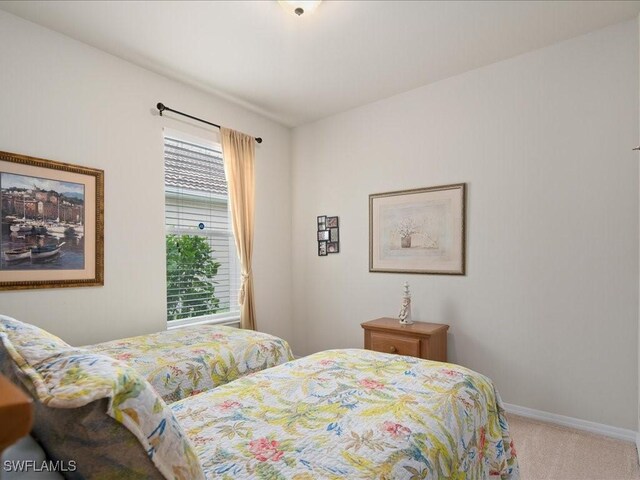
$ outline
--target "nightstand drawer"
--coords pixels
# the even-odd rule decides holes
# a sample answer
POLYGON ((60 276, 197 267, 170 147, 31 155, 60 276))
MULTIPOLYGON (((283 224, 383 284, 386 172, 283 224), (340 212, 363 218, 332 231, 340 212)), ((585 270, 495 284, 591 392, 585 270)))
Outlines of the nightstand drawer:
POLYGON ((416 357, 420 357, 420 339, 416 338, 403 337, 385 333, 371 332, 371 350, 387 353, 391 353, 416 357))
POLYGON ((389 353, 396 353, 430 360, 447 362, 447 332, 450 326, 443 324, 421 322, 417 321, 411 324, 400 324, 396 318, 384 317, 362 323, 361 325, 364 330, 364 345, 365 349, 389 353))

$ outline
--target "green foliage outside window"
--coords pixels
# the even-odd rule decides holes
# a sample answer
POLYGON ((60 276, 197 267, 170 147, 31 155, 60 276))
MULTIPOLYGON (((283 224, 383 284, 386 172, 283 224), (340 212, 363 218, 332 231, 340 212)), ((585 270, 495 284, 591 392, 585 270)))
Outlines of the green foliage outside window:
POLYGON ((167 296, 167 320, 174 320, 218 313, 220 301, 215 295, 215 287, 217 283, 214 279, 221 264, 212 257, 213 251, 204 237, 184 235, 166 235, 167 296))

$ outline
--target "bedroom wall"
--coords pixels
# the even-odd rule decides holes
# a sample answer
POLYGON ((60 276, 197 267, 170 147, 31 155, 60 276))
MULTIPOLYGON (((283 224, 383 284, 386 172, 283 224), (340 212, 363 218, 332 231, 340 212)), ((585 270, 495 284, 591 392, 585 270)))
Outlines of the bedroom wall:
POLYGON ((105 171, 105 287, 9 292, 0 292, 0 312, 38 325, 74 344, 83 344, 165 329, 164 193, 162 132, 164 126, 201 136, 212 135, 213 131, 166 117, 158 118, 153 108, 158 101, 201 117, 210 118, 224 125, 265 138, 256 151, 257 199, 254 268, 259 329, 287 338, 291 337, 290 261, 291 229, 290 196, 290 130, 222 99, 155 74, 71 39, 0 11, 0 150, 99 168, 105 171))
POLYGON ((495 64, 294 129, 293 142, 294 347, 300 355, 328 348, 363 347, 361 322, 382 316, 397 316, 405 279, 411 283, 414 319, 450 324, 449 359, 492 377, 507 403, 635 430, 637 425, 638 375, 638 157, 630 151, 638 139, 638 23, 631 21, 495 64), (467 182, 467 276, 407 275, 368 272, 368 194, 452 183, 467 182), (316 215, 340 216, 340 254, 317 257, 316 215))

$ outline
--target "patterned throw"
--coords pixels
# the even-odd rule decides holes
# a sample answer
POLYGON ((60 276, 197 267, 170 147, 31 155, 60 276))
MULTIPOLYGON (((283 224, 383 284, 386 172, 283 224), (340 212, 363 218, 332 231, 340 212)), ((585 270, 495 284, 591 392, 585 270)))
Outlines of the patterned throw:
MULTIPOLYGON (((171 411, 146 380, 133 369, 112 358, 69 346, 56 337, 33 326, 0 315, 0 341, 10 358, 2 360, 13 362, 19 378, 40 404, 73 416, 75 409, 102 399, 109 399, 108 408, 103 421, 92 425, 97 434, 112 429, 111 418, 123 426, 134 435, 145 452, 165 478, 191 480, 203 478, 203 474, 196 456, 180 425, 171 411)), ((112 471, 107 474, 113 478, 126 478, 132 475, 115 464, 112 471)), ((132 445, 107 444, 110 449, 120 448, 122 457, 126 457, 132 445)), ((69 438, 76 438, 84 432, 87 426, 77 425, 75 432, 67 432, 69 438)), ((89 436, 86 443, 90 444, 93 439, 89 436)))
POLYGON ((224 384, 248 374, 284 363, 294 358, 287 342, 277 337, 264 333, 223 326, 200 325, 103 343, 84 347, 94 352, 105 354, 122 361, 134 368, 147 379, 168 404, 224 384))
POLYGON ((361 350, 336 350, 323 352, 248 376, 200 395, 174 403, 171 407, 193 444, 207 479, 262 479, 266 480, 357 479, 519 479, 519 473, 516 455, 500 399, 491 381, 484 376, 459 366, 361 350))

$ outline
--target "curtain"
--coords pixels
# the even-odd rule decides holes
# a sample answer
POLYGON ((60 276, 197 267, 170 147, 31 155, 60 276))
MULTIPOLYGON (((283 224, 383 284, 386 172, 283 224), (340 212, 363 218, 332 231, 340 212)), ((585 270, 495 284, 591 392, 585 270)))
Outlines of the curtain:
POLYGON ((255 310, 253 294, 252 259, 254 228, 255 194, 255 176, 254 172, 255 154, 255 142, 254 138, 239 132, 222 127, 221 134, 224 166, 228 187, 233 229, 237 251, 241 266, 241 283, 239 295, 239 301, 241 316, 241 328, 256 330, 255 310))

